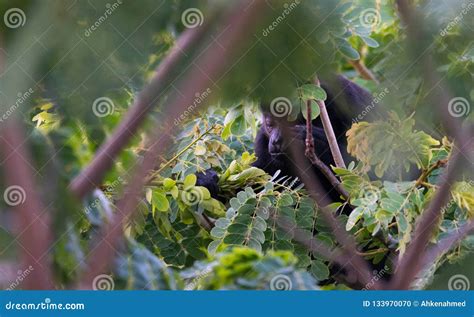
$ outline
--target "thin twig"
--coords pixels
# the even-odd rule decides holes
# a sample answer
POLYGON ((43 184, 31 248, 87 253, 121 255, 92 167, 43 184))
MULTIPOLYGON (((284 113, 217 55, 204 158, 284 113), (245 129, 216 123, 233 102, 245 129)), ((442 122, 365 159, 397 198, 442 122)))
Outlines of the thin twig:
MULTIPOLYGON (((320 100, 316 100, 317 103, 320 109, 320 115, 323 126, 329 145, 332 156, 337 167, 342 168, 346 168, 335 134, 328 114, 326 106, 324 101, 320 100)), ((315 84, 320 88, 320 83, 318 78, 316 76, 315 80, 315 84)), ((308 103, 308 109, 310 109, 310 105, 308 103)))
POLYGON ((447 160, 445 159, 443 160, 439 160, 437 161, 426 169, 415 182, 415 187, 417 187, 421 185, 426 185, 424 184, 426 180, 432 172, 442 166, 444 166, 447 164, 447 160))
POLYGON ((374 74, 366 66, 361 60, 349 60, 349 62, 354 68, 361 76, 364 79, 373 81, 377 84, 379 84, 380 83, 374 74))
POLYGON ((157 175, 177 159, 193 146, 195 144, 205 136, 213 129, 214 129, 215 125, 213 125, 195 139, 172 158, 164 164, 155 172, 147 178, 146 183, 148 183, 152 181, 157 175))

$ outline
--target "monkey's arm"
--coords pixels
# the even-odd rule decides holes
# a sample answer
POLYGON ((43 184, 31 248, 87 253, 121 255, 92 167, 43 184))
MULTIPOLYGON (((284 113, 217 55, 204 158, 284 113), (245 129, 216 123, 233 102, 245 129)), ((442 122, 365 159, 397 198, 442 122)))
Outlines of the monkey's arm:
POLYGON ((196 183, 197 186, 202 186, 207 188, 213 198, 218 199, 219 191, 218 181, 219 179, 217 172, 211 168, 203 172, 200 172, 196 173, 197 180, 196 183))

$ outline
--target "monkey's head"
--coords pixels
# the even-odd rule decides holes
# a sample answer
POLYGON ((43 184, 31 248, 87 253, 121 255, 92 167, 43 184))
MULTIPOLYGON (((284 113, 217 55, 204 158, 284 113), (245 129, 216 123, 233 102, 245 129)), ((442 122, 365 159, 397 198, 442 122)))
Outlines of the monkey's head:
POLYGON ((263 119, 263 125, 264 131, 269 140, 268 145, 268 151, 270 155, 274 156, 278 156, 283 155, 283 132, 281 127, 281 123, 275 118, 268 114, 264 114, 263 119))
POLYGON ((290 142, 297 140, 304 141, 305 133, 304 126, 298 125, 294 123, 288 122, 288 129, 289 135, 284 135, 283 122, 284 119, 277 118, 269 114, 264 113, 263 118, 263 130, 268 139, 268 150, 269 154, 273 157, 277 157, 285 155, 289 155, 289 146, 290 142))

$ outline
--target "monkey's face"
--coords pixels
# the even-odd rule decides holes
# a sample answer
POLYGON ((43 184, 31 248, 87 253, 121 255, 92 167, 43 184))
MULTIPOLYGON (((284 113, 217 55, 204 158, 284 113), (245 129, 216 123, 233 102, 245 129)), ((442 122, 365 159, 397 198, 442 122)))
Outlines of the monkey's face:
POLYGON ((268 152, 273 156, 278 156, 283 154, 282 149, 283 151, 283 135, 281 127, 278 121, 268 115, 265 114, 263 124, 265 132, 269 140, 268 145, 268 152))
POLYGON ((279 120, 270 115, 266 114, 264 116, 263 125, 264 131, 268 138, 268 150, 269 154, 273 157, 277 157, 289 154, 289 146, 290 142, 297 140, 304 140, 305 134, 304 126, 297 125, 291 124, 288 128, 289 135, 285 137, 282 126, 284 124, 279 120))

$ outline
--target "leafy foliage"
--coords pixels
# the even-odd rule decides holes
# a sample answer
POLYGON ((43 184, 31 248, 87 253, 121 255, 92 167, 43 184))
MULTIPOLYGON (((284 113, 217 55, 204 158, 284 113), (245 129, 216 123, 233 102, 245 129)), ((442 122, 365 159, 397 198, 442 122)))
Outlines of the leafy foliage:
POLYGON ((316 207, 313 201, 298 189, 291 189, 295 185, 295 181, 279 179, 268 183, 257 194, 249 186, 230 200, 230 208, 226 211, 226 216, 216 220, 215 225, 211 232, 214 241, 210 243, 208 249, 211 254, 221 250, 225 250, 228 246, 246 246, 261 252, 282 250, 293 251, 298 258, 298 267, 306 267, 317 279, 326 279, 329 275, 329 270, 325 259, 314 258, 307 250, 296 242, 292 241, 292 232, 286 232, 279 227, 276 221, 278 217, 282 218, 291 223, 296 227, 307 230, 310 234, 318 228, 320 230, 318 239, 332 246, 331 240, 324 230, 324 225, 318 225, 316 207))
POLYGON ((410 167, 410 163, 416 164, 418 168, 427 168, 432 156, 431 148, 440 143, 422 131, 413 130, 415 122, 412 118, 401 120, 393 112, 388 121, 373 123, 361 122, 354 124, 352 128, 347 132, 348 140, 348 152, 350 153, 364 164, 364 170, 368 171, 373 165, 375 173, 378 177, 382 177, 387 170, 395 170, 395 174, 401 170, 409 171, 410 167))
POLYGON ((182 272, 181 276, 188 281, 186 289, 201 289, 214 290, 218 289, 237 290, 253 289, 256 290, 309 290, 316 289, 316 282, 307 272, 294 268, 297 260, 290 252, 284 251, 271 251, 264 255, 252 249, 240 247, 234 247, 227 252, 220 254, 215 260, 206 262, 198 262, 191 268, 182 272))
POLYGON ((127 250, 118 256, 116 267, 116 278, 119 283, 118 287, 127 289, 144 290, 175 290, 181 287, 181 281, 176 273, 148 250, 134 241, 130 239, 127 243, 127 250))

